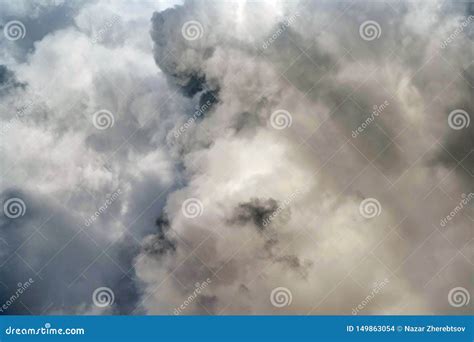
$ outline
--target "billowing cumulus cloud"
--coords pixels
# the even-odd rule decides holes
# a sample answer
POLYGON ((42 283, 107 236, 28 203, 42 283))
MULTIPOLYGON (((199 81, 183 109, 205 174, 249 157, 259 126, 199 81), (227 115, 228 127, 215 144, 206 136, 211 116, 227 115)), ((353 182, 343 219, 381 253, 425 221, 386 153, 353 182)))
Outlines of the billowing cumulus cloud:
POLYGON ((88 1, 78 3, 8 5, 1 18, 2 28, 14 19, 25 24, 25 38, 2 41, 0 80, 2 135, 2 205, 14 198, 23 200, 24 215, 2 212, 0 231, 0 302, 7 302, 19 283, 34 279, 33 285, 5 313, 132 314, 466 314, 472 304, 456 305, 449 290, 461 286, 464 295, 472 293, 473 129, 472 5, 464 3, 426 2, 202 2, 168 3, 88 1), (110 305, 103 305, 92 294, 100 287, 111 289, 110 305))

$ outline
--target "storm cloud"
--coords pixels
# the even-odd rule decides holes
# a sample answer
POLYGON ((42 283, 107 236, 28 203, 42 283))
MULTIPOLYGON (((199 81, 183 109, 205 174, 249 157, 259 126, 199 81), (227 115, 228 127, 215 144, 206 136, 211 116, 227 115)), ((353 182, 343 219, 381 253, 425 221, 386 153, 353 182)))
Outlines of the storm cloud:
POLYGON ((9 300, 19 283, 34 279, 32 286, 2 314, 241 314, 353 314, 355 307, 360 314, 467 314, 473 304, 453 305, 452 289, 461 288, 465 297, 473 293, 473 216, 474 136, 472 128, 474 71, 472 4, 454 2, 366 1, 236 2, 190 1, 175 3, 87 1, 71 3, 54 1, 20 5, 2 3, 0 22, 3 28, 16 19, 24 25, 24 39, 1 39, 0 78, 2 163, 0 241, 0 305, 9 300), (110 305, 98 305, 94 290, 107 287, 113 294, 110 305), (23 201, 22 213, 5 211, 11 198, 23 201), (375 287, 379 293, 368 303, 363 302, 375 287))

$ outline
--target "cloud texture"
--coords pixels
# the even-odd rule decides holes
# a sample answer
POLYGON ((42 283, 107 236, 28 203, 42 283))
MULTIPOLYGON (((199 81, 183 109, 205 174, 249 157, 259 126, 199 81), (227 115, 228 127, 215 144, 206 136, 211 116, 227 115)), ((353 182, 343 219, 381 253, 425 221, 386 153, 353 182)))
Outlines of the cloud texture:
POLYGON ((201 2, 84 1, 70 2, 1 3, 0 25, 16 20, 25 24, 25 38, 16 40, 1 39, 0 62, 2 205, 12 198, 22 199, 26 210, 21 217, 0 216, 0 304, 8 300, 19 282, 35 279, 32 287, 5 312, 9 314, 234 314, 350 314, 356 310, 362 314, 467 314, 473 305, 453 306, 450 290, 459 286, 472 295, 474 158, 472 125, 474 72, 472 4, 453 2, 349 2, 313 1, 291 2, 201 2), (94 289, 108 286, 114 293, 114 303, 103 308, 92 300, 94 289))

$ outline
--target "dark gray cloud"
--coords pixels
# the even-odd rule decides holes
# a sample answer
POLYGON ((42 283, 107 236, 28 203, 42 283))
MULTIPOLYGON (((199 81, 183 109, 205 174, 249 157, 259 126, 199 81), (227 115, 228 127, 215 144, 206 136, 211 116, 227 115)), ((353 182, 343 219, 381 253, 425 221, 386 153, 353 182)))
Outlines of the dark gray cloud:
POLYGON ((86 5, 90 1, 72 2, 62 2, 61 1, 47 1, 33 2, 21 1, 14 5, 7 6, 2 2, 2 12, 0 16, 0 29, 3 31, 8 22, 14 20, 22 22, 27 29, 24 38, 13 43, 7 41, 2 39, 1 47, 10 50, 12 56, 22 62, 26 61, 26 56, 30 53, 34 53, 35 48, 34 44, 53 32, 67 27, 74 24, 74 18, 82 7, 86 5))
POLYGON ((7 93, 12 89, 19 87, 23 87, 26 85, 25 84, 18 82, 13 72, 10 70, 4 65, 0 65, 0 96, 7 93))
POLYGON ((230 223, 233 224, 242 225, 251 222, 260 229, 264 229, 265 225, 265 221, 269 219, 271 214, 276 211, 278 207, 278 203, 273 199, 262 200, 257 198, 252 198, 249 202, 243 203, 239 203, 238 207, 235 210, 234 217, 230 223))
MULTIPOLYGON (((432 299, 445 297, 454 281, 469 287, 462 270, 473 260, 466 249, 472 242, 461 238, 469 236, 468 221, 459 222, 447 232, 437 230, 441 212, 449 212, 461 195, 471 191, 465 180, 472 143, 471 129, 455 130, 449 127, 447 117, 452 109, 461 108, 470 113, 469 62, 463 41, 469 41, 469 29, 465 28, 447 48, 439 47, 466 18, 467 4, 415 4, 410 2, 350 3, 320 2, 278 5, 279 16, 261 4, 243 4, 236 7, 213 4, 205 9, 194 1, 153 15, 154 59, 173 85, 199 90, 195 75, 220 88, 218 105, 186 136, 193 146, 184 150, 185 167, 189 173, 187 186, 170 196, 167 205, 171 228, 193 249, 208 244, 204 237, 211 234, 212 247, 202 262, 215 272, 213 292, 221 308, 227 308, 233 313, 268 312, 268 303, 257 294, 270 294, 271 287, 284 286, 291 287, 302 312, 347 312, 367 291, 361 283, 374 281, 388 270, 392 270, 392 285, 373 312, 448 312, 449 304, 432 299), (360 286, 307 309, 307 297, 323 297, 335 282, 356 267, 358 274, 349 273, 360 286), (287 219, 277 218, 267 234, 243 240, 242 235, 251 234, 250 226, 263 227, 261 221, 274 213, 281 202, 288 202, 293 214, 287 219), (378 198, 383 215, 375 221, 358 221, 359 203, 367 197, 378 198), (203 216, 191 222, 182 216, 179 205, 187 197, 200 198, 204 208, 203 216), (271 114, 280 108, 291 115, 291 126, 282 131, 268 132, 271 114), (445 258, 462 248, 461 261, 446 266, 442 257, 426 269, 425 260, 435 258, 433 247, 442 248, 445 258), (375 21, 379 26, 377 39, 365 39, 358 30, 365 21, 375 21), (188 40, 181 31, 189 21, 199 22, 200 39, 188 40), (452 280, 443 282, 433 281, 434 269, 450 268, 452 280), (306 282, 296 284, 278 273, 293 270, 306 282), (448 180, 446 173, 464 157, 465 163, 448 180), (368 262, 373 257, 378 266, 357 267, 352 261, 368 262), (302 187, 310 192, 302 200, 291 193, 302 187), (232 254, 229 239, 242 249, 232 254), (254 20, 260 12, 266 14, 266 20, 254 20), (293 178, 302 170, 308 171, 308 175, 293 178), (302 240, 295 234, 303 225, 302 240), (439 245, 445 237, 452 245, 439 245), (236 236, 234 225, 240 227, 240 236, 236 236), (370 258, 362 251, 373 250, 370 258), (232 30, 221 28, 224 21, 232 30), (415 252, 424 245, 423 255, 415 252), (273 198, 269 202, 255 198, 273 198), (284 153, 275 152, 281 145, 284 153), (246 294, 237 290, 244 286, 246 294)), ((170 260, 163 260, 166 268, 171 269, 191 255, 181 250, 170 260)), ((191 283, 199 279, 199 261, 194 261, 194 271, 186 267, 187 281, 191 283)), ((159 278, 149 284, 156 301, 171 290, 165 285, 157 290, 152 286, 159 278)), ((139 271, 141 279, 151 279, 144 262, 139 271)))
POLYGON ((8 87, 1 102, 2 134, 2 205, 12 198, 18 198, 26 204, 25 216, 17 218, 2 217, 0 231, 2 247, 0 253, 1 305, 14 294, 18 283, 34 279, 33 285, 2 314, 107 314, 129 314, 135 311, 141 291, 134 269, 134 259, 141 250, 143 237, 157 231, 155 222, 163 207, 167 191, 173 190, 172 161, 162 147, 176 119, 179 95, 167 87, 164 78, 155 71, 151 47, 147 47, 150 14, 166 4, 139 7, 132 11, 127 6, 85 1, 67 5, 59 2, 2 4, 2 25, 11 20, 20 20, 26 29, 25 38, 14 41, 2 40, 2 90, 8 87), (101 308, 93 304, 93 292, 100 287, 109 287, 116 296, 112 307, 101 308), (101 131, 94 126, 93 114, 102 108, 110 111, 114 117, 113 126, 101 131), (99 42, 97 35, 104 27, 108 30, 99 42), (121 17, 110 25, 108 20, 115 16, 121 17), (115 30, 121 33, 120 39, 114 36, 115 30), (95 63, 100 60, 104 62, 100 67, 95 63), (102 57, 91 57, 98 52, 102 57))
POLYGON ((2 4, 1 25, 17 19, 27 28, 23 40, 2 40, 0 57, 2 169, 1 205, 16 197, 25 202, 25 215, 15 218, 0 216, 0 304, 8 301, 19 282, 35 279, 32 287, 2 314, 172 314, 183 305, 182 314, 348 314, 372 291, 373 283, 390 280, 364 314, 464 314, 470 307, 455 308, 448 303, 449 289, 461 286, 472 294, 472 202, 463 203, 473 191, 472 127, 451 128, 450 113, 462 109, 473 120, 472 86, 474 77, 472 59, 472 4, 457 2, 251 2, 92 2, 41 2, 2 4), (292 307, 277 308, 270 299, 273 290, 282 286, 292 293, 292 307), (116 297, 112 306, 101 308, 93 303, 94 290, 107 286, 116 297), (376 38, 364 37, 359 28, 367 21, 375 22, 376 38), (360 206, 364 199, 377 199, 374 218, 360 206), (96 116, 109 112, 108 128, 98 126, 96 116))

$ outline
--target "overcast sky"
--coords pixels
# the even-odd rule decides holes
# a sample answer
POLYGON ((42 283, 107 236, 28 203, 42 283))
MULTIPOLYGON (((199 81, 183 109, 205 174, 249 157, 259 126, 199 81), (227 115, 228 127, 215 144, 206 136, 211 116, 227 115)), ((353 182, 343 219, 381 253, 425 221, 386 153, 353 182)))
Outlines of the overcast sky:
POLYGON ((0 117, 1 123, 0 314, 466 314, 472 311, 473 278, 474 164, 474 96, 474 3, 456 1, 214 1, 0 1, 0 117))

